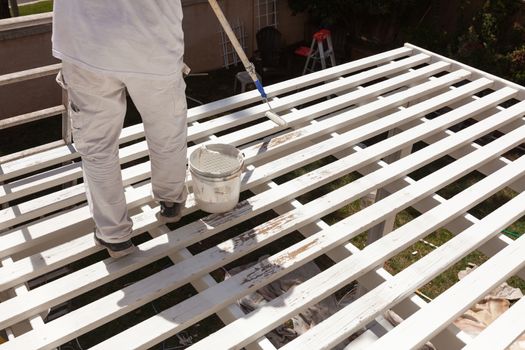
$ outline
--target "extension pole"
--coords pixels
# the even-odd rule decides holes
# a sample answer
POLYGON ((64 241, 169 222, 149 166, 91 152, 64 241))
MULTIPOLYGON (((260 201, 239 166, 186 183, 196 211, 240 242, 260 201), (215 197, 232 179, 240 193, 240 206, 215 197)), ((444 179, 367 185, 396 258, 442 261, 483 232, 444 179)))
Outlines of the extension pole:
POLYGON ((254 65, 248 59, 238 40, 224 14, 216 0, 208 0, 209 3, 230 41, 250 77, 253 81, 263 100, 267 103, 270 109, 265 115, 277 124, 281 126, 286 126, 287 122, 275 113, 273 112, 266 93, 262 84, 259 80, 256 73, 254 65))

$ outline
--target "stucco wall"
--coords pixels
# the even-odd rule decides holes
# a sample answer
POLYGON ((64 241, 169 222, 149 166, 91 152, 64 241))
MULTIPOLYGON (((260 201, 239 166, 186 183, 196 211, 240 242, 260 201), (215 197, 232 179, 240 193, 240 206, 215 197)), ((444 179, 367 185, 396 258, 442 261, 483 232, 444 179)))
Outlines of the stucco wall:
MULTIPOLYGON (((185 34, 185 59, 195 73, 219 68, 223 66, 223 51, 221 45, 220 25, 208 3, 200 1, 184 7, 184 19, 183 26, 185 34)), ((249 58, 256 48, 255 34, 257 30, 256 13, 254 6, 255 1, 239 0, 230 0, 220 2, 225 14, 232 25, 239 19, 244 25, 246 36, 246 51, 249 58)), ((303 40, 304 38, 306 15, 293 16, 285 0, 279 0, 278 5, 277 16, 278 29, 282 33, 285 43, 290 44, 303 40)))

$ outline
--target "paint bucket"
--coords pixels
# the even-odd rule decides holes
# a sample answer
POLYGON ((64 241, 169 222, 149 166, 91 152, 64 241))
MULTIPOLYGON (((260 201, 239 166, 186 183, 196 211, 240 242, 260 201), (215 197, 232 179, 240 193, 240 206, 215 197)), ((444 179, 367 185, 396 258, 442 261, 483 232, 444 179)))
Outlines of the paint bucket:
POLYGON ((231 145, 225 144, 207 144, 200 147, 191 153, 189 160, 189 166, 192 179, 192 184, 196 202, 201 210, 211 213, 221 213, 233 209, 238 202, 240 191, 241 176, 244 166, 244 158, 242 154, 238 149, 231 145))

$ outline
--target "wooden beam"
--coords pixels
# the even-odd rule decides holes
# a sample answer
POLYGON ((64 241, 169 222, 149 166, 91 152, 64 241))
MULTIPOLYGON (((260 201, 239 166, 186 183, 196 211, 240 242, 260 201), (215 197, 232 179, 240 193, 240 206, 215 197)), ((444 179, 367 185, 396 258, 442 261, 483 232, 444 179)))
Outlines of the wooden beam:
POLYGON ((3 19, 0 23, 0 32, 5 31, 41 25, 48 24, 52 24, 52 12, 48 12, 46 13, 23 16, 12 18, 7 19, 3 19))
MULTIPOLYGON (((394 194, 382 201, 361 211, 331 227, 328 232, 313 236, 276 255, 268 260, 238 274, 220 284, 215 288, 209 289, 187 300, 132 328, 101 344, 101 348, 114 342, 126 347, 123 342, 127 341, 135 347, 140 344, 146 347, 158 342, 160 336, 166 337, 179 331, 199 314, 199 318, 207 316, 221 306, 230 303, 239 297, 289 272, 292 267, 297 267, 298 259, 303 263, 321 253, 343 242, 369 227, 381 217, 385 217, 389 213, 415 201, 411 196, 420 196, 430 192, 424 186, 441 186, 443 181, 451 181, 450 177, 457 178, 471 170, 481 159, 486 160, 492 158, 489 154, 499 149, 505 142, 510 142, 509 147, 519 141, 519 135, 524 131, 518 129, 513 135, 509 134, 480 150, 432 174, 413 187, 413 191, 406 190, 394 194), (159 332, 146 338, 140 327, 155 329, 159 332), (134 334, 141 334, 141 339, 132 338, 134 334), (262 270, 266 273, 256 273, 262 270)), ((513 167, 508 167, 493 176, 490 180, 498 182, 498 186, 487 186, 484 180, 477 183, 476 190, 468 191, 468 195, 476 199, 472 202, 459 198, 458 205, 470 206, 474 205, 487 196, 502 187, 508 182, 520 175, 516 171, 523 164, 517 164, 513 167)), ((424 224, 424 215, 419 220, 415 219, 413 224, 403 226, 403 237, 411 237, 416 240, 423 234, 429 232, 441 223, 424 224), (426 227, 425 232, 421 232, 422 228, 414 231, 414 227, 426 227)), ((442 206, 440 210, 440 220, 450 220, 464 210, 456 207, 442 206)), ((265 328, 259 333, 254 332, 232 335, 226 337, 217 335, 221 342, 227 342, 235 337, 262 334, 272 328, 265 328)), ((133 289, 142 291, 153 283, 146 279, 137 283, 133 289)), ((91 308, 85 310, 85 317, 76 316, 76 320, 91 317, 102 318, 91 314, 91 308)), ((272 308, 274 327, 282 318, 274 317, 279 310, 272 308)), ((239 327, 238 322, 234 322, 232 327, 228 326, 214 334, 223 334, 223 330, 239 327)), ((158 277, 155 286, 158 293, 163 277, 158 277)), ((349 189, 344 187, 333 192, 348 193, 349 189)), ((360 182, 356 180, 352 187, 361 189, 360 182)), ((345 276, 352 278, 347 272, 350 264, 345 264, 345 276)), ((108 296, 106 300, 112 306, 111 299, 119 295, 108 296)), ((233 247, 226 252, 231 253, 238 250, 233 247)), ((132 295, 131 291, 123 291, 124 295, 132 295)), ((259 328, 265 326, 260 322, 255 322, 259 328)), ((384 259, 400 250, 393 250, 384 259)), ((181 276, 170 271, 166 274, 181 276)), ((59 327, 64 333, 65 324, 59 327)), ((135 303, 128 298, 128 305, 135 303)), ((435 212, 427 215, 435 218, 435 212)), ((404 242, 404 246, 409 245, 409 241, 404 242)), ((254 339, 245 339, 249 343, 254 339)), ((303 295, 299 300, 306 300, 303 295)), ((124 307, 121 302, 118 307, 124 307)), ((149 293, 143 294, 154 297, 149 293)), ((65 315, 62 319, 66 322, 65 315)), ((385 242, 381 240, 375 243, 385 242)))
MULTIPOLYGON (((466 206, 474 205, 494 192, 490 191, 483 194, 496 181, 503 180, 493 190, 504 187, 506 183, 517 177, 515 171, 525 174, 525 158, 480 181, 451 199, 447 203, 423 214, 357 253, 268 303, 265 308, 259 309, 247 316, 243 322, 237 322, 225 327, 194 345, 192 349, 207 349, 211 343, 220 348, 239 348, 250 341, 250 337, 268 331, 305 307, 320 301, 357 277, 395 254, 411 244, 420 237, 428 234, 456 215, 450 214, 464 212, 466 206)), ((302 336, 285 345, 282 349, 295 349, 328 348, 336 345, 399 300, 403 299, 431 278, 448 267, 451 263, 476 247, 517 219, 525 212, 525 205, 518 205, 525 197, 524 193, 488 216, 478 224, 470 228, 460 236, 454 238, 396 275, 393 279, 376 288, 313 328, 302 336)), ((409 193, 408 191, 396 192, 384 200, 360 211, 349 218, 358 216, 369 208, 376 209, 383 205, 395 205, 391 200, 404 192, 409 193)), ((176 306, 164 312, 161 316, 174 321, 180 318, 170 312, 177 310, 176 306)), ((330 235, 334 234, 330 229, 330 235)))
POLYGON ((0 130, 12 127, 31 122, 44 119, 55 116, 60 115, 65 112, 64 106, 57 106, 55 107, 47 108, 45 109, 12 117, 0 120, 0 130))
MULTIPOLYGON (((525 265, 522 252, 525 251, 525 237, 522 237, 505 248, 457 283, 452 286, 431 302, 428 306, 407 319, 371 346, 369 350, 376 350, 383 349, 388 344, 397 348, 416 348, 422 345, 441 329, 463 314, 472 305, 502 283, 525 265)), ((519 302, 503 314, 492 324, 469 344, 465 349, 506 349, 525 329, 525 325, 517 320, 523 317, 523 312, 525 303, 522 299, 520 306, 519 302)), ((484 225, 486 220, 482 220, 475 226, 484 225)), ((450 245, 441 249, 450 249, 450 245)), ((463 232, 460 236, 465 240, 463 232)))
MULTIPOLYGON (((36 68, 26 70, 8 74, 0 75, 0 86, 10 84, 16 83, 24 81, 57 74, 60 70, 62 65, 63 64, 59 63, 58 64, 54 64, 36 68)), ((1 28, 3 22, 9 21, 9 19, 0 21, 0 32, 1 28)), ((17 18, 12 20, 18 21, 19 19, 17 18)), ((20 18, 30 17, 28 16, 24 16, 20 18)))

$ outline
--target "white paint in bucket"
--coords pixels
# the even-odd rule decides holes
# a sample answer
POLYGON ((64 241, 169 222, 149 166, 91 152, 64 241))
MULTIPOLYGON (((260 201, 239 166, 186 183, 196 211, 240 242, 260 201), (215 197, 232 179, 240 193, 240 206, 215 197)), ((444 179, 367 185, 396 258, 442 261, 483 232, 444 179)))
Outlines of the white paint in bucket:
POLYGON ((221 213, 233 209, 238 202, 240 191, 240 177, 244 167, 244 158, 242 154, 238 149, 231 145, 225 144, 208 144, 200 147, 191 153, 189 160, 189 167, 193 182, 193 190, 197 204, 203 210, 210 213, 221 213))

